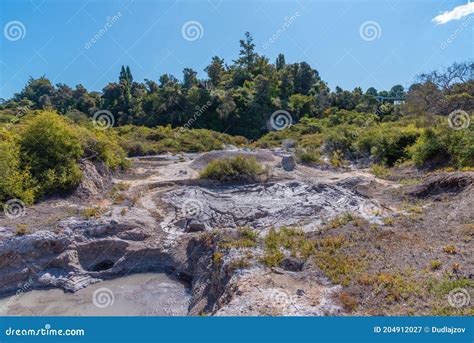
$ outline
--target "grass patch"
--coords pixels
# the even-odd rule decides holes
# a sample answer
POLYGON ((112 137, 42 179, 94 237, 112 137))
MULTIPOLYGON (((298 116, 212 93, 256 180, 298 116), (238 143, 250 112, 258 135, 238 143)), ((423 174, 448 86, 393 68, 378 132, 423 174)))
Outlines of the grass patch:
POLYGON ((296 152, 296 156, 298 160, 302 163, 304 163, 311 164, 320 162, 321 154, 319 150, 318 149, 310 148, 304 148, 302 149, 297 149, 296 152))
POLYGON ((431 260, 430 262, 430 266, 431 270, 437 270, 441 268, 442 264, 442 262, 438 260, 431 260))
POLYGON ((348 166, 348 162, 344 159, 344 155, 342 151, 340 150, 335 150, 331 155, 330 160, 329 160, 331 165, 337 168, 345 168, 348 166))
POLYGON ((392 174, 390 169, 382 165, 377 164, 373 164, 371 167, 371 172, 377 177, 384 179, 390 177, 391 175, 392 174))
POLYGON ((213 255, 213 259, 214 263, 218 264, 219 265, 221 264, 223 259, 224 253, 220 252, 215 252, 213 255))
POLYGON ((238 232, 238 236, 235 240, 229 237, 224 238, 224 241, 219 244, 219 247, 224 249, 237 248, 252 248, 257 246, 258 233, 249 228, 240 228, 236 231, 238 232))
POLYGON ((314 242, 306 237, 303 231, 299 229, 283 227, 279 230, 271 229, 265 239, 265 250, 264 255, 260 261, 271 268, 280 264, 286 256, 284 252, 288 252, 293 257, 297 257, 307 259, 314 253, 314 242))
POLYGON ((457 252, 456 247, 453 245, 445 245, 447 246, 443 247, 443 252, 444 252, 451 255, 455 255, 457 252))
POLYGON ((349 244, 343 235, 337 235, 335 236, 329 236, 319 239, 316 243, 316 250, 314 254, 314 260, 316 264, 332 282, 342 284, 343 286, 347 286, 351 280, 357 276, 365 267, 365 264, 356 256, 351 256, 346 254, 341 250, 349 244))
POLYGON ((358 300, 353 296, 344 291, 338 294, 340 295, 338 296, 339 300, 344 308, 345 309, 350 312, 354 310, 355 310, 358 305, 358 300))
POLYGON ((21 236, 26 235, 31 233, 31 232, 28 228, 26 224, 17 224, 17 227, 15 233, 17 236, 21 236))
POLYGON ((114 189, 118 190, 119 191, 127 191, 130 187, 130 185, 126 183, 122 182, 118 182, 115 186, 114 184, 114 189))
POLYGON ((389 226, 393 225, 394 221, 394 218, 392 217, 386 217, 382 219, 382 220, 384 224, 385 225, 389 226))
POLYGON ((347 224, 348 223, 356 219, 356 217, 352 214, 350 212, 346 212, 336 217, 329 222, 325 227, 325 229, 334 229, 347 224))
POLYGON ((229 268, 234 271, 234 270, 243 269, 250 267, 251 264, 250 263, 246 258, 237 258, 239 259, 232 260, 229 264, 229 268))
POLYGON ((462 297, 471 292, 474 287, 474 281, 466 278, 453 278, 453 276, 446 275, 441 279, 430 279, 426 284, 426 289, 433 298, 431 306, 431 314, 436 316, 461 315, 474 315, 474 308, 467 303, 467 297, 462 297), (466 300, 466 304, 459 304, 459 307, 451 306, 448 300, 450 296, 451 292, 458 295, 460 300, 464 299, 466 300))
POLYGON ((410 275, 406 275, 399 272, 393 273, 385 273, 383 272, 376 275, 373 280, 373 287, 376 294, 382 293, 387 301, 391 302, 395 301, 406 300, 412 296, 420 294, 421 290, 419 283, 415 282, 410 279, 410 275))
POLYGON ((92 208, 87 208, 83 210, 83 216, 87 218, 98 218, 103 214, 104 210, 103 208, 97 207, 90 207, 92 208))

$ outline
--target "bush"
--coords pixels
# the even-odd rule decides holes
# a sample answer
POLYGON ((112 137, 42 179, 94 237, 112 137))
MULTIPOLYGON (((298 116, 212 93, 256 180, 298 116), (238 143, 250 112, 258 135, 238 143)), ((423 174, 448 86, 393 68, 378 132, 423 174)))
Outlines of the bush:
POLYGON ((427 129, 419 138, 413 146, 409 150, 411 154, 411 158, 416 165, 420 167, 424 165, 429 162, 433 162, 438 156, 442 159, 438 162, 447 158, 448 153, 439 138, 437 134, 431 129, 427 129))
POLYGON ((305 163, 317 163, 320 161, 321 155, 320 151, 316 149, 297 149, 296 152, 296 156, 300 162, 305 163))
POLYGON ((54 113, 48 112, 42 112, 26 120, 21 131, 21 137, 19 141, 21 154, 23 162, 34 178, 38 181, 39 191, 40 194, 49 194, 69 190, 76 186, 81 180, 82 174, 77 163, 83 153, 82 146, 77 134, 64 118, 54 113))
POLYGON ((353 142, 357 137, 359 133, 359 129, 355 126, 351 125, 343 124, 337 127, 328 129, 324 131, 324 149, 326 153, 331 154, 335 152, 339 152, 343 157, 350 158, 354 156, 353 142))
POLYGON ((390 169, 382 165, 373 164, 371 167, 371 171, 376 177, 383 178, 387 178, 391 176, 391 172, 390 169))
POLYGON ((81 127, 77 127, 78 135, 82 147, 84 151, 84 157, 96 161, 103 161, 109 168, 114 169, 120 168, 125 169, 131 164, 126 158, 126 154, 119 144, 115 132, 111 130, 103 131, 95 129, 88 129, 81 127))
POLYGON ((464 168, 474 166, 474 130, 472 127, 457 131, 450 128, 446 125, 442 125, 432 129, 426 129, 413 146, 409 150, 411 157, 415 164, 420 167, 429 165, 436 166, 452 166, 456 168, 464 168))
POLYGON ((259 176, 263 174, 264 169, 257 161, 255 157, 250 157, 240 154, 234 157, 215 160, 211 161, 200 173, 200 177, 204 179, 218 180, 222 182, 243 180, 248 181, 256 181, 259 176))
POLYGON ((399 127, 391 123, 384 123, 379 125, 368 128, 361 131, 354 144, 355 150, 358 156, 363 157, 372 156, 375 162, 391 167, 397 162, 405 160, 410 157, 408 150, 416 141, 422 130, 415 128, 412 124, 405 127, 399 127))
POLYGON ((27 204, 31 204, 34 200, 36 188, 30 174, 27 169, 21 169, 20 150, 17 141, 17 137, 11 133, 6 131, 0 131, 0 204, 14 198, 20 199, 27 204))

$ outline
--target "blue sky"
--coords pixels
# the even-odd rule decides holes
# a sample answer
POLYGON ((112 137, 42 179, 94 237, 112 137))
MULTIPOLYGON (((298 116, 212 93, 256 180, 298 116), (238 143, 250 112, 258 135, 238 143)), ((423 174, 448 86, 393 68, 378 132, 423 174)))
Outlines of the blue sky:
POLYGON ((205 77, 204 68, 215 54, 230 62, 237 57, 239 49, 238 42, 248 30, 254 37, 258 52, 267 56, 273 61, 278 53, 284 53, 288 63, 307 61, 333 89, 337 85, 346 89, 375 87, 380 90, 389 88, 397 82, 408 87, 416 74, 448 65, 456 61, 464 61, 473 58, 473 17, 465 14, 467 1, 453 0, 430 0, 316 1, 184 0, 180 1, 134 0, 104 0, 100 1, 72 0, 2 0, 0 6, 0 97, 8 98, 21 89, 30 76, 35 77, 45 75, 55 83, 65 83, 73 86, 80 83, 90 90, 101 90, 108 82, 117 81, 120 65, 129 65, 136 80, 150 79, 157 80, 161 74, 170 73, 181 79, 183 68, 190 67, 198 71, 200 77, 205 77), (189 21, 197 22, 198 37, 183 38, 182 27, 189 21), (458 19, 461 10, 446 14, 438 24, 433 18, 458 6, 464 6, 463 18, 458 19), (90 42, 94 36, 99 37, 95 42, 90 42))

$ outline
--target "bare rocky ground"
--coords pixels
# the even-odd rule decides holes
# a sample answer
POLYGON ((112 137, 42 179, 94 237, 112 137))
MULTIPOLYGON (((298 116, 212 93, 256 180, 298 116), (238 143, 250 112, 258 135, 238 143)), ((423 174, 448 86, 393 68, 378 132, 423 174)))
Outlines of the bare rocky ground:
MULTIPOLYGON (((298 165, 294 170, 286 171, 281 166, 281 158, 288 155, 282 150, 236 151, 232 150, 199 154, 167 155, 135 158, 132 169, 125 174, 111 176, 105 169, 87 162, 83 166, 85 180, 75 193, 63 198, 49 199, 27 209, 19 218, 0 217, 0 293, 6 297, 28 286, 26 290, 56 288, 72 292, 101 281, 139 272, 165 272, 188 285, 192 294, 188 310, 189 315, 383 315, 472 314, 472 289, 474 274, 472 253, 474 189, 474 172, 426 174, 407 169, 397 171, 397 176, 387 180, 377 178, 365 170, 336 170, 328 167, 298 165), (268 169, 268 178, 263 182, 251 184, 218 184, 198 179, 199 172, 210 160, 238 153, 253 155, 268 169), (276 263, 266 260, 268 245, 266 238, 273 228, 298 227, 301 231, 282 243, 280 257, 276 263), (255 234, 251 240, 241 237, 243 226, 255 234)), ((169 298, 167 314, 175 314, 172 307, 180 300, 169 298)))

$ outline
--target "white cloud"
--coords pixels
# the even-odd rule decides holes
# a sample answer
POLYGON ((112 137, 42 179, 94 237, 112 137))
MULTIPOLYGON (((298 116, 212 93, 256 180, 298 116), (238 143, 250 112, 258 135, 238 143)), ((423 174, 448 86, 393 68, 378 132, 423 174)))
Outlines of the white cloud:
POLYGON ((432 21, 436 22, 438 24, 444 24, 449 22, 453 20, 458 20, 464 17, 474 13, 474 3, 469 2, 468 4, 462 5, 456 7, 452 10, 451 11, 447 11, 439 15, 432 19, 432 21))

